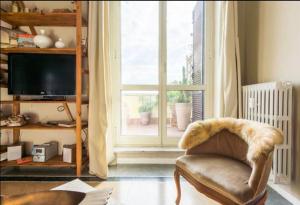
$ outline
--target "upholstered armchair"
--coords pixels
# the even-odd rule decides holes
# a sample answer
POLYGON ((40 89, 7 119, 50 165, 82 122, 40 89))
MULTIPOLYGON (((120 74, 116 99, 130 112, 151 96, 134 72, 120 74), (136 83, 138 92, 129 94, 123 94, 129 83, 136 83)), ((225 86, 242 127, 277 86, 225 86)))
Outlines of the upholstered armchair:
POLYGON ((182 176, 200 192, 220 203, 226 205, 241 205, 239 204, 251 205, 264 204, 267 198, 266 186, 272 165, 272 159, 274 146, 283 142, 283 136, 281 131, 268 125, 241 119, 225 118, 195 122, 189 125, 182 138, 178 146, 186 150, 185 155, 178 158, 176 162, 176 166, 174 176, 177 189, 177 194, 176 205, 180 203, 181 196, 180 181, 180 176, 182 176))

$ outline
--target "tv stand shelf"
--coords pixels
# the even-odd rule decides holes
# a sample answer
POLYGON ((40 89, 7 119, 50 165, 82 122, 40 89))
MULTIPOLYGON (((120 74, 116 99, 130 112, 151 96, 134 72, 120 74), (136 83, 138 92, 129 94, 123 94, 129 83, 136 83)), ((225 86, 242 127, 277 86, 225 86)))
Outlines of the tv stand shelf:
POLYGON ((46 54, 70 54, 75 55, 76 53, 76 48, 27 48, 18 47, 14 48, 1 48, 1 52, 2 54, 17 53, 29 53, 46 54))
MULTIPOLYGON (((66 99, 68 100, 23 100, 7 101, 0 101, 0 104, 5 104, 22 103, 38 103, 36 104, 40 103, 43 104, 48 103, 52 104, 53 103, 76 103, 76 100, 70 99, 66 99)), ((88 104, 90 102, 87 100, 82 100, 82 105, 88 104)))

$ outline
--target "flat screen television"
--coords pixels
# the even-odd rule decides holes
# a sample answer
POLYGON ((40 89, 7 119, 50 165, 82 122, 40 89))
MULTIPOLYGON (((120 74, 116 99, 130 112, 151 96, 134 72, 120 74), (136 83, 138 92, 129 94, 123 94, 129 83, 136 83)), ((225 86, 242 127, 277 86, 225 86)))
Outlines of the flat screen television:
POLYGON ((12 53, 8 55, 8 94, 17 95, 31 95, 54 96, 62 96, 75 95, 75 80, 76 60, 75 55, 57 54, 26 54, 12 53))

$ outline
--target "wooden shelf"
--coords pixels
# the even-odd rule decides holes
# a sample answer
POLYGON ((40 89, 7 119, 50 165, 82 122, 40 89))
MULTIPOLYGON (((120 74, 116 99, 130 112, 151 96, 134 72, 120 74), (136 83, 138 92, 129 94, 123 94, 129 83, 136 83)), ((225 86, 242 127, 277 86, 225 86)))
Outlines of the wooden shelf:
POLYGON ((31 53, 48 54, 71 54, 75 55, 76 53, 76 49, 74 48, 1 48, 1 53, 5 54, 12 53, 31 53))
POLYGON ((8 73, 8 69, 0 68, 0 71, 6 73, 8 73))
MULTIPOLYGON (((75 27, 76 25, 76 13, 48 13, 44 14, 38 13, 6 13, 2 12, 1 15, 0 19, 14 26, 64 26, 75 27)), ((82 23, 83 25, 87 25, 86 21, 83 18, 82 23)))
MULTIPOLYGON (((53 104, 64 103, 76 103, 76 102, 75 98, 74 100, 24 100, 8 101, 0 101, 0 104, 5 104, 22 103, 35 103, 39 104, 39 103, 43 104, 50 103, 48 104, 55 103, 53 104)), ((84 104, 88 104, 90 102, 87 100, 82 100, 82 102, 83 106, 84 104)))
POLYGON ((3 161, 0 163, 0 167, 36 167, 62 167, 69 168, 67 167, 73 168, 71 167, 76 167, 76 164, 74 163, 69 163, 63 162, 62 156, 58 155, 54 157, 46 162, 31 162, 23 164, 17 164, 16 160, 10 161, 3 161))
MULTIPOLYGON (((38 123, 40 124, 28 124, 18 127, 12 127, 4 126, 0 127, 0 128, 4 130, 9 129, 26 130, 74 130, 77 128, 75 127, 63 127, 55 125, 48 125, 42 124, 38 123)), ((87 125, 83 126, 82 125, 82 129, 88 128, 87 127, 87 125)))
POLYGON ((0 64, 7 64, 7 60, 3 59, 0 59, 0 64))
POLYGON ((1 83, 0 86, 0 88, 7 88, 8 87, 7 84, 1 83))
MULTIPOLYGON (((34 103, 39 104, 39 103, 43 104, 47 103, 51 104, 52 103, 76 103, 76 100, 14 100, 16 101, 8 100, 2 100, 4 101, 0 101, 0 104, 5 104, 22 103, 34 103)), ((82 100, 82 105, 86 105, 90 103, 89 102, 88 100, 82 100)))

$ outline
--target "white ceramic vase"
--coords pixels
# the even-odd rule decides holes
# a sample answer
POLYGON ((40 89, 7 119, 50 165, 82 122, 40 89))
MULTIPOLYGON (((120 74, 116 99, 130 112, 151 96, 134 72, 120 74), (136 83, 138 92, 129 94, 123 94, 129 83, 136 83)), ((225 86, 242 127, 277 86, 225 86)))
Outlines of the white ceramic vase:
POLYGON ((186 129, 190 122, 191 116, 191 103, 176 103, 175 105, 177 120, 177 127, 179 131, 184 131, 186 129))
POLYGON ((55 47, 58 48, 64 48, 65 46, 64 41, 63 43, 62 38, 59 38, 59 40, 55 42, 55 47))
POLYGON ((34 44, 40 48, 48 48, 52 46, 53 44, 53 40, 52 42, 51 38, 46 35, 45 34, 45 30, 41 29, 43 30, 40 30, 40 33, 42 34, 38 35, 37 35, 33 38, 34 44))
POLYGON ((149 112, 141 112, 140 115, 140 122, 142 125, 146 125, 150 124, 151 118, 151 114, 153 113, 149 112))

